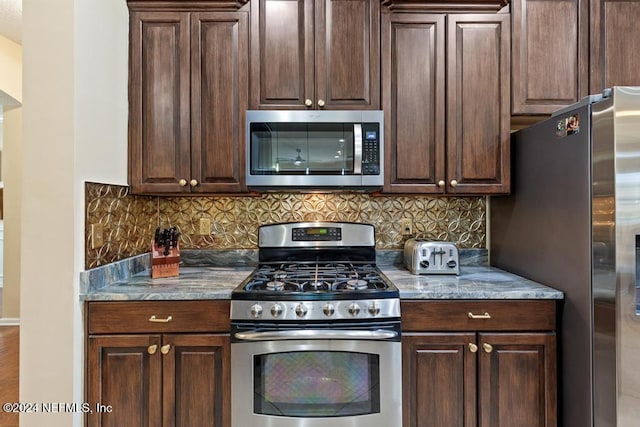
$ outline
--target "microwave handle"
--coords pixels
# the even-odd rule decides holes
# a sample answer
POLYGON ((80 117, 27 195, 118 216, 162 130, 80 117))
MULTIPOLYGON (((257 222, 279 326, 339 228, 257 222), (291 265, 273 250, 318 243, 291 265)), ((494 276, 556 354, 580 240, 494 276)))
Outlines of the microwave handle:
POLYGON ((360 175, 362 172, 362 157, 363 153, 362 149, 363 145, 362 138, 362 126, 359 122, 354 125, 354 162, 353 173, 356 175, 360 175))

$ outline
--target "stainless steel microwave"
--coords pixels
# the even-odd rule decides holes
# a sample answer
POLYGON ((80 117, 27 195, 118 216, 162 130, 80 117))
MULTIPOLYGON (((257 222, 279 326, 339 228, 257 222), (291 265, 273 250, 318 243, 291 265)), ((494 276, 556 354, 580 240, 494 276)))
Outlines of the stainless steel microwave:
POLYGON ((248 187, 259 190, 298 189, 351 189, 369 191, 381 188, 384 180, 383 159, 384 148, 383 139, 383 111, 257 111, 250 110, 246 115, 247 154, 246 181, 248 187))

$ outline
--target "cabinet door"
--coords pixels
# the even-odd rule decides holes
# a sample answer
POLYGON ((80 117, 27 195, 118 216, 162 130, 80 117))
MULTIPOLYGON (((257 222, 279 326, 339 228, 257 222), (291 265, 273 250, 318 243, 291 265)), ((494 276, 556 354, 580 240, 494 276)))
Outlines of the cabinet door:
POLYGON ((164 410, 163 427, 230 427, 230 339, 228 335, 195 335, 179 334, 163 336, 163 348, 166 353, 163 357, 163 373, 164 377, 163 390, 164 410))
POLYGON ((403 427, 429 427, 436 426, 459 427, 476 427, 476 362, 475 333, 459 333, 443 334, 431 333, 429 334, 403 334, 402 340, 403 352, 403 427))
POLYGON ((380 102, 379 2, 368 0, 259 0, 251 3, 251 55, 250 106, 255 109, 316 109, 320 108, 343 109, 379 109, 380 102))
POLYGON ((588 0, 513 0, 512 5, 512 52, 513 56, 512 89, 512 114, 549 114, 560 108, 578 101, 588 94, 588 0))
POLYGON ((448 102, 447 119, 447 192, 472 194, 508 193, 510 189, 510 156, 509 152, 510 106, 510 28, 508 14, 448 15, 447 60, 447 98, 448 102))
POLYGON ((191 188, 191 192, 240 192, 244 189, 245 113, 247 107, 248 87, 248 17, 246 12, 204 12, 191 14, 191 91, 191 124, 192 128, 191 147, 191 174, 189 180, 197 181, 191 188))
POLYGON ((445 179, 445 16, 440 14, 426 14, 384 13, 382 17, 382 70, 385 131, 385 192, 412 193, 441 193, 445 189, 438 186, 438 182, 445 179))
POLYGON ((556 341, 554 333, 508 334, 481 334, 478 339, 479 350, 478 375, 479 393, 478 397, 479 413, 479 427, 511 426, 518 427, 551 427, 557 425, 556 357, 556 341))
POLYGON ((132 11, 130 17, 130 43, 129 114, 129 182, 132 193, 188 192, 190 187, 178 184, 181 179, 190 180, 190 122, 189 35, 189 14, 180 12, 142 12, 132 11))
POLYGON ((306 100, 313 106, 315 102, 314 37, 314 9, 313 0, 253 0, 251 4, 251 55, 250 104, 252 109, 307 109, 306 100))
POLYGON ((159 426, 162 418, 161 397, 161 386, 162 376, 161 367, 162 361, 159 349, 161 340, 159 335, 114 335, 110 336, 90 336, 88 340, 87 361, 87 400, 93 411, 87 415, 87 426, 92 427, 122 427, 159 426), (96 404, 109 405, 114 409, 110 412, 97 412, 96 404))
POLYGON ((315 62, 316 70, 316 96, 315 103, 318 108, 337 109, 380 109, 380 2, 375 0, 316 0, 315 26, 316 54, 315 62))
POLYGON ((625 0, 591 0, 591 56, 591 74, 590 93, 598 93, 607 88, 618 85, 627 86, 635 86, 640 85, 640 58, 638 54, 640 47, 640 2, 625 0))

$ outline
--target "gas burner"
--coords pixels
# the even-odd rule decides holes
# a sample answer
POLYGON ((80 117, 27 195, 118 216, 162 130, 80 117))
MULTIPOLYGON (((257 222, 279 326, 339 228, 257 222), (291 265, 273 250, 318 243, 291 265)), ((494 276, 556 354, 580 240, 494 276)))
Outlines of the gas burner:
MULTIPOLYGON (((281 281, 275 280, 274 281, 270 281, 266 283, 266 289, 270 291, 281 291, 285 288, 285 283, 281 281)), ((277 279, 275 275, 273 279, 277 279)))
POLYGON ((324 281, 318 281, 314 282, 304 283, 302 286, 302 292, 314 292, 329 291, 331 287, 330 284, 324 281))
POLYGON ((289 282, 273 280, 264 276, 256 277, 251 278, 244 286, 243 289, 247 292, 258 292, 261 294, 274 294, 296 292, 300 291, 300 287, 298 284, 289 282))
POLYGON ((347 281, 346 289, 351 290, 364 290, 368 288, 368 283, 366 280, 358 279, 352 279, 347 281))

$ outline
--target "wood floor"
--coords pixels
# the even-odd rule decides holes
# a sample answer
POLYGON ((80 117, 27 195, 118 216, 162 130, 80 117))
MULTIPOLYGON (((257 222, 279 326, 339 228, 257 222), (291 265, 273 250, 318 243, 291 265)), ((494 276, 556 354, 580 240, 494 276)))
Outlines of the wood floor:
MULTIPOLYGON (((19 326, 0 326, 0 404, 11 402, 18 402, 19 354, 19 326)), ((0 427, 18 427, 18 413, 6 413, 0 409, 0 427)))

